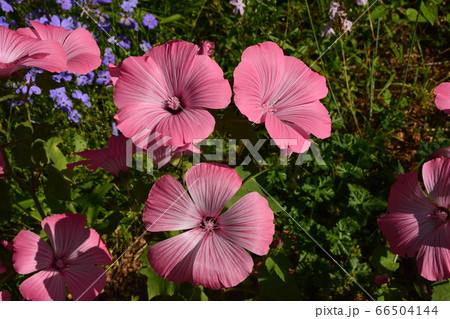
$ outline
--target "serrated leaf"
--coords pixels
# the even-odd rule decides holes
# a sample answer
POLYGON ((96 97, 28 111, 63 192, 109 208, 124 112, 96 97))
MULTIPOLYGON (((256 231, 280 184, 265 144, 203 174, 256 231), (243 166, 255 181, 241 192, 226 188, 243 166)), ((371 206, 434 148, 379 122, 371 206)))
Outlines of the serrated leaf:
POLYGON ((380 272, 387 271, 393 272, 397 270, 399 267, 399 263, 395 262, 395 256, 387 247, 383 246, 378 246, 374 251, 371 257, 370 256, 370 261, 374 267, 378 269, 380 272))
POLYGON ((76 132, 73 138, 74 148, 74 152, 80 152, 85 150, 87 146, 87 142, 82 136, 77 133, 76 132))
POLYGON ((445 280, 447 281, 436 282, 432 284, 433 289, 432 300, 433 301, 450 301, 450 280, 445 280))
POLYGON ((148 299, 150 300, 157 296, 173 296, 175 292, 175 283, 174 283, 162 278, 149 266, 142 269, 140 273, 147 277, 147 283, 148 299))

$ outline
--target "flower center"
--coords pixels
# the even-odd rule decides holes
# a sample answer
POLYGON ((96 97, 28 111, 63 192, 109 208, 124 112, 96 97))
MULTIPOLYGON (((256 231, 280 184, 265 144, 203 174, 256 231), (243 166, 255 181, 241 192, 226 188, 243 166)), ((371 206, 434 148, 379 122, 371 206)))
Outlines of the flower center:
POLYGON ((217 229, 218 227, 217 223, 217 219, 210 217, 205 217, 201 223, 200 226, 205 232, 211 232, 217 229))
POLYGON ((271 103, 265 103, 264 102, 263 107, 266 113, 274 113, 278 110, 276 110, 276 105, 271 103))
POLYGON ((167 100, 163 102, 163 107, 167 110, 173 114, 176 114, 182 111, 183 109, 183 107, 181 102, 178 97, 172 96, 174 97, 171 97, 167 100))
POLYGON ((58 270, 59 270, 63 269, 66 265, 66 264, 62 258, 58 258, 54 260, 53 266, 58 270))
POLYGON ((435 210, 434 215, 443 223, 448 222, 449 220, 449 211, 443 208, 439 207, 439 208, 435 210))

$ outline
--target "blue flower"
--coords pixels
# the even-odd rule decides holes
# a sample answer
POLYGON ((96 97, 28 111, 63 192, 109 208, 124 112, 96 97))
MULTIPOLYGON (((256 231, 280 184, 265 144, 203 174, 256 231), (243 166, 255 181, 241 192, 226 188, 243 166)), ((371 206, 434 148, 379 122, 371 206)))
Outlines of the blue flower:
POLYGON ((98 26, 99 30, 106 32, 109 32, 111 29, 111 25, 109 21, 110 17, 109 15, 103 13, 99 13, 97 17, 98 17, 98 26))
POLYGON ((66 92, 66 91, 65 87, 60 87, 58 88, 49 90, 49 95, 54 101, 62 97, 67 97, 66 92))
POLYGON ((137 5, 138 4, 138 0, 124 0, 121 6, 122 10, 125 12, 132 12, 137 5))
POLYGON ((62 18, 56 15, 53 15, 49 24, 53 26, 62 27, 68 30, 73 30, 74 28, 74 21, 72 17, 67 18, 62 18))
POLYGON ((78 123, 79 121, 82 117, 77 110, 70 110, 68 113, 68 119, 74 122, 74 123, 78 123))
POLYGON ((102 63, 106 66, 108 67, 110 63, 111 64, 115 64, 115 57, 113 53, 112 52, 112 48, 105 48, 104 55, 103 60, 102 58, 102 63))
POLYGON ((72 93, 72 97, 83 102, 86 106, 90 108, 92 105, 90 101, 90 98, 88 94, 84 93, 80 90, 76 90, 74 91, 76 92, 72 93))
POLYGON ((148 27, 150 29, 154 29, 158 24, 158 22, 155 16, 151 14, 145 14, 143 17, 142 21, 143 25, 148 27))
POLYGON ((97 78, 95 82, 98 85, 104 85, 110 82, 111 82, 110 75, 108 70, 102 70, 97 74, 97 78))
POLYGON ((13 12, 14 10, 12 6, 6 1, 4 0, 0 0, 0 4, 2 11, 7 12, 13 12))
POLYGON ((0 26, 2 26, 6 28, 9 28, 9 23, 7 21, 6 17, 2 16, 0 18, 0 26))
POLYGON ((111 126, 112 126, 112 135, 115 136, 119 136, 119 134, 117 126, 115 122, 113 122, 111 126))
POLYGON ((123 36, 119 36, 119 39, 122 40, 118 43, 123 49, 128 50, 131 48, 131 43, 130 39, 126 36, 122 35, 123 36))
POLYGON ((143 40, 140 45, 141 50, 145 52, 146 52, 151 49, 152 49, 152 47, 150 43, 149 43, 145 40, 143 40))
POLYGON ((61 4, 62 9, 65 10, 70 10, 72 7, 72 0, 56 0, 56 3, 61 4))
POLYGON ((134 13, 128 14, 126 14, 120 13, 121 17, 118 23, 123 26, 130 29, 135 29, 133 30, 138 31, 138 26, 137 22, 130 16, 134 13))
POLYGON ((93 71, 92 71, 85 75, 77 75, 76 78, 76 83, 78 86, 82 86, 89 85, 93 83, 94 77, 95 76, 93 71))
POLYGON ((72 74, 67 72, 68 71, 64 71, 60 73, 52 76, 52 79, 55 81, 59 83, 61 83, 62 80, 67 81, 71 81, 72 79, 72 74))

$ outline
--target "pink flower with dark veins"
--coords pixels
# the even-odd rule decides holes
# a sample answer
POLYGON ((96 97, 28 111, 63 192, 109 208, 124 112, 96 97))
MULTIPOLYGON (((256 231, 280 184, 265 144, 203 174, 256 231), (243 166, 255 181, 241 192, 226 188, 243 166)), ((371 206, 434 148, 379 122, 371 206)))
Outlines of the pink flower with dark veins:
POLYGON ((175 282, 187 282, 213 289, 235 286, 244 280, 253 270, 253 261, 246 249, 258 255, 266 255, 274 235, 273 213, 264 197, 255 192, 245 195, 224 212, 225 206, 241 186, 242 181, 235 170, 225 165, 209 163, 201 163, 189 169, 186 174, 186 183, 188 191, 171 175, 166 175, 157 180, 150 191, 143 217, 146 228, 149 232, 189 230, 181 234, 153 245, 148 252, 150 266, 162 277, 175 282))
POLYGON ((96 265, 108 265, 113 261, 105 244, 100 236, 94 229, 86 228, 86 217, 77 214, 65 213, 50 216, 43 219, 42 227, 48 237, 51 246, 39 236, 28 230, 21 231, 14 240, 13 268, 20 274, 25 274, 35 273, 20 285, 19 290, 24 298, 35 301, 60 300, 66 300, 66 284, 74 300, 93 300, 102 290, 106 283, 105 270, 96 265))
POLYGON ((265 42, 248 48, 243 52, 240 64, 236 68, 234 72, 234 81, 235 103, 241 112, 251 121, 257 124, 264 123, 269 134, 279 148, 287 151, 287 155, 293 152, 302 153, 307 151, 311 143, 310 134, 322 139, 331 136, 331 120, 327 110, 320 101, 328 92, 325 78, 309 68, 299 59, 284 55, 282 49, 274 42, 265 42))
POLYGON ((396 183, 392 186, 388 204, 388 214, 378 219, 378 224, 383 234, 388 241, 393 253, 405 257, 413 257, 417 254, 417 262, 419 273, 425 278, 431 281, 440 281, 450 277, 450 158, 437 158, 425 163, 422 168, 422 177, 426 192, 422 188, 418 178, 418 172, 414 171, 406 174, 398 175, 396 183))

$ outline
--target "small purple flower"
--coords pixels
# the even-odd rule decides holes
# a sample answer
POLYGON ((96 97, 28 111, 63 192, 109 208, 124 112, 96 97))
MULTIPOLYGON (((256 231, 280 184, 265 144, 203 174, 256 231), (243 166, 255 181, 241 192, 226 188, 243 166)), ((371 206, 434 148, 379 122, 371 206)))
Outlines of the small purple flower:
POLYGON ((106 66, 108 67, 110 63, 111 64, 115 64, 115 57, 113 53, 112 52, 112 48, 105 48, 104 55, 103 60, 102 58, 102 63, 106 66))
POLYGON ((156 18, 153 14, 145 14, 143 17, 142 21, 143 25, 149 28, 150 29, 154 29, 158 24, 158 22, 156 18))
POLYGON ((122 10, 125 12, 132 12, 137 5, 138 4, 138 0, 124 0, 121 6, 122 10))
POLYGON ((104 32, 109 32, 111 29, 111 25, 109 21, 110 18, 109 15, 102 13, 101 12, 98 16, 98 29, 104 32))
POLYGON ((6 17, 2 16, 0 18, 0 26, 2 26, 6 28, 9 28, 9 23, 7 21, 6 17))
POLYGON ((128 14, 126 14, 120 13, 121 17, 119 21, 117 22, 121 25, 127 28, 132 29, 136 31, 138 31, 138 26, 137 22, 130 16, 134 13, 128 14))
POLYGON ((77 110, 70 110, 68 113, 68 119, 74 122, 75 123, 79 123, 79 122, 82 117, 77 110))
POLYGON ((60 83, 61 83, 62 80, 67 81, 67 82, 72 80, 72 74, 67 72, 68 71, 64 71, 60 73, 52 76, 52 79, 57 82, 60 83))
POLYGON ((142 40, 141 44, 140 45, 141 50, 145 52, 146 52, 151 49, 152 49, 152 47, 150 43, 145 40, 142 40))
POLYGON ((242 1, 243 0, 239 0, 235 1, 229 1, 229 3, 236 7, 233 10, 233 14, 237 15, 238 13, 242 16, 244 14, 244 10, 246 6, 242 1))
POLYGON ((61 4, 61 8, 66 11, 71 9, 72 7, 72 0, 56 0, 56 3, 61 4))
POLYGON ((30 96, 34 95, 32 94, 39 95, 43 92, 42 91, 38 86, 34 85, 32 85, 29 89, 29 96, 30 96))
POLYGON ((336 18, 336 14, 337 14, 340 7, 340 4, 337 2, 332 1, 330 4, 329 13, 329 17, 332 21, 333 20, 336 18))
POLYGON ((368 1, 369 0, 356 0, 356 4, 359 6, 363 6, 367 5, 368 1))
POLYGON ((331 25, 327 25, 329 26, 322 26, 322 30, 321 37, 326 37, 324 38, 330 39, 331 35, 335 35, 335 32, 331 25))
POLYGON ((117 42, 117 41, 115 37, 116 36, 111 36, 107 41, 111 44, 116 44, 117 42))
POLYGON ((77 75, 76 78, 76 84, 79 86, 83 86, 92 84, 95 76, 93 70, 85 75, 77 75))
POLYGON ((97 75, 97 80, 96 78, 95 83, 98 85, 102 85, 102 86, 110 82, 111 82, 110 75, 108 70, 101 70, 97 75))
POLYGON ((62 18, 56 15, 53 15, 49 24, 53 26, 62 27, 68 30, 73 30, 74 28, 74 23, 73 18, 69 17, 70 18, 62 18))
POLYGON ((34 83, 36 79, 36 75, 45 72, 41 69, 37 68, 32 68, 25 74, 24 78, 27 84, 34 83))
POLYGON ((119 136, 119 134, 117 126, 115 122, 113 122, 112 125, 112 135, 115 136, 119 136))
POLYGON ((84 93, 80 90, 76 90, 74 91, 76 92, 72 93, 72 97, 83 102, 86 106, 90 108, 92 105, 90 101, 90 98, 88 94, 84 93))
POLYGON ((346 32, 348 31, 349 33, 352 29, 352 27, 353 23, 349 20, 346 18, 343 23, 343 31, 346 32))
POLYGON ((65 87, 58 87, 60 88, 52 89, 49 92, 49 96, 54 100, 60 99, 62 97, 66 97, 67 99, 66 91, 65 87))
POLYGON ((131 42, 129 38, 126 36, 123 35, 119 36, 120 41, 118 43, 123 49, 128 50, 131 48, 131 42))
POLYGON ((12 6, 6 1, 4 0, 0 0, 0 4, 2 11, 7 12, 13 12, 14 10, 12 6))

